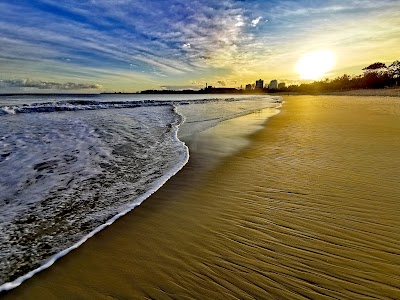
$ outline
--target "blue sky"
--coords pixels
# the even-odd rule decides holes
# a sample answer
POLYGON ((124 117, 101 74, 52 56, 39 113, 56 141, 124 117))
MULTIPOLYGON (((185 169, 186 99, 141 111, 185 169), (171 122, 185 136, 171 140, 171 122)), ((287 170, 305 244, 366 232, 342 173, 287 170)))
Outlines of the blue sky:
POLYGON ((361 73, 361 68, 375 61, 389 62, 399 59, 400 39, 400 1, 387 0, 309 1, 234 1, 230 0, 212 1, 157 0, 153 1, 136 0, 26 1, 0 0, 0 92, 30 91, 134 91, 153 88, 203 87, 206 82, 213 85, 237 87, 260 78, 267 80, 276 79, 288 82, 299 82, 299 76, 294 70, 295 64, 302 55, 315 50, 329 50, 334 52, 337 58, 337 65, 326 77, 333 77, 344 73, 355 74, 361 73))

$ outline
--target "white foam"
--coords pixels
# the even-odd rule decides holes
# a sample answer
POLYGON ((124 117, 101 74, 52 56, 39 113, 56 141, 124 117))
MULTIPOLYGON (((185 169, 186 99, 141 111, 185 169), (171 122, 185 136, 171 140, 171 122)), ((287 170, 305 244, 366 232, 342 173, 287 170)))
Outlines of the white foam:
POLYGON ((125 215, 139 205, 151 195, 164 185, 167 181, 183 168, 187 163, 189 159, 189 149, 183 142, 178 139, 177 132, 184 119, 184 117, 177 112, 174 106, 174 111, 181 117, 181 121, 172 125, 174 129, 174 140, 184 146, 185 153, 183 153, 182 162, 176 165, 168 172, 153 182, 152 187, 145 193, 139 197, 131 204, 126 206, 126 208, 121 212, 117 214, 105 223, 96 228, 73 245, 52 256, 41 266, 14 280, 14 281, 5 283, 0 286, 0 292, 10 290, 19 286, 26 280, 32 277, 36 274, 50 267, 60 258, 66 255, 73 250, 79 247, 89 239, 102 230, 116 221, 116 220, 125 215))
POLYGON ((29 113, 34 113, 68 111, 91 110, 105 109, 122 108, 132 108, 140 106, 158 106, 186 104, 197 104, 217 102, 219 103, 226 102, 251 101, 255 99, 268 99, 276 101, 280 101, 280 97, 262 96, 241 96, 243 97, 215 98, 211 98, 179 100, 171 100, 161 99, 159 100, 139 99, 119 101, 121 100, 106 101, 98 99, 95 101, 86 99, 45 102, 37 102, 26 104, 5 105, 0 107, 0 111, 4 114, 29 113))
POLYGON ((4 106, 0 108, 0 112, 1 111, 5 114, 16 114, 16 110, 14 106, 4 106))
MULTIPOLYGON (((174 135, 174 141, 184 147, 182 153, 181 151, 180 163, 175 164, 170 170, 153 182, 148 190, 128 204, 124 205, 122 211, 116 214, 107 221, 93 230, 71 246, 59 252, 48 259, 39 267, 25 274, 10 282, 6 282, 0 286, 0 292, 10 290, 16 287, 39 272, 51 266, 59 259, 80 246, 90 238, 132 210, 160 188, 172 177, 186 165, 189 159, 189 148, 178 137, 178 130, 184 125, 189 117, 182 114, 182 108, 187 106, 181 105, 178 110, 176 106, 173 106, 173 111, 181 118, 171 125, 174 135)), ((209 119, 207 120, 201 119, 200 122, 206 123, 210 121, 207 125, 195 130, 203 130, 215 125, 224 120, 230 119, 256 111, 266 107, 279 107, 280 98, 275 98, 269 97, 270 101, 266 102, 264 106, 252 109, 246 109, 242 111, 231 111, 228 115, 218 116, 214 119, 209 119), (275 102, 275 106, 271 104, 275 102)), ((206 99, 203 101, 190 102, 191 104, 208 103, 212 102, 214 100, 206 99)), ((183 104, 181 101, 173 103, 168 104, 183 104)), ((231 100, 235 102, 239 100, 231 100)), ((221 100, 215 100, 219 102, 221 100)))

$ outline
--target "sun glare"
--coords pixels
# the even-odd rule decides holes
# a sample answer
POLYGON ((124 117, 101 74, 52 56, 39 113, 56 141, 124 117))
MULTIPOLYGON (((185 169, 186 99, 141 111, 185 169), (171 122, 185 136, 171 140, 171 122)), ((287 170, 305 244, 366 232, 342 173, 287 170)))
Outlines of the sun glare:
POLYGON ((319 79, 332 69, 335 64, 335 54, 331 51, 315 51, 306 54, 299 60, 296 66, 296 70, 300 75, 302 79, 309 79, 314 80, 319 79))

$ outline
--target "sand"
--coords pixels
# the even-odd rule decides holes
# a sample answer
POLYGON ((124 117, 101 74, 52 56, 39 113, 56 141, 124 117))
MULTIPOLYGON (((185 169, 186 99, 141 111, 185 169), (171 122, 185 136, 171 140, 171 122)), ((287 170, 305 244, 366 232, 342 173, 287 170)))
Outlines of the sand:
POLYGON ((345 91, 335 92, 331 92, 328 94, 332 95, 353 96, 373 96, 394 97, 400 97, 400 87, 391 87, 393 88, 377 89, 361 89, 345 91))
MULTIPOLYGON (((214 151, 202 147, 213 135, 215 139, 222 133, 216 128, 197 137, 187 143, 192 147, 190 163, 156 193, 133 211, 46 270, 37 275, 6 295, 4 299, 150 299, 303 299, 307 298, 320 299, 400 298, 400 98, 324 96, 288 96, 280 114, 273 117, 255 133, 248 135, 241 133, 239 138, 247 141, 236 148, 220 145, 212 163, 207 159, 214 151)), ((250 121, 262 119, 261 113, 246 117, 250 121)))
POLYGON ((336 91, 316 93, 308 93, 286 92, 281 92, 273 93, 270 95, 281 96, 310 95, 314 95, 324 96, 328 95, 343 96, 369 96, 392 97, 400 97, 400 87, 394 86, 396 87, 392 87, 381 89, 360 89, 352 90, 336 91))

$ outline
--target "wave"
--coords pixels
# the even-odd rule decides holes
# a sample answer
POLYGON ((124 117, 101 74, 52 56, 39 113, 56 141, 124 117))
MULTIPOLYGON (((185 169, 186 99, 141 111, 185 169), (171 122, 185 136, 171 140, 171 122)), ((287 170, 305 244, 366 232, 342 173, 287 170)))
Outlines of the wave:
MULTIPOLYGON (((91 110, 108 109, 129 108, 155 106, 178 105, 200 104, 225 101, 225 102, 242 101, 248 98, 216 98, 212 99, 170 100, 145 100, 123 101, 103 101, 81 100, 72 100, 49 102, 27 104, 15 105, 8 105, 0 106, 0 115, 18 114, 25 113, 57 112, 66 111, 74 111, 91 110)), ((281 102, 281 97, 268 97, 277 103, 281 102)))
MULTIPOLYGON (((189 149, 184 142, 179 139, 178 132, 183 124, 187 124, 205 121, 210 121, 210 119, 206 119, 195 121, 188 121, 186 117, 180 111, 177 106, 189 104, 203 104, 213 102, 222 102, 243 101, 243 99, 228 98, 224 99, 217 99, 182 100, 178 101, 159 101, 155 100, 102 102, 100 101, 75 100, 40 103, 26 105, 4 106, 0 107, 0 113, 7 114, 34 113, 64 111, 89 110, 93 110, 117 108, 131 108, 149 106, 163 106, 167 105, 172 107, 173 111, 177 117, 176 121, 168 125, 173 134, 174 142, 182 145, 184 150, 178 162, 170 169, 152 183, 147 191, 138 197, 134 199, 119 212, 102 224, 96 227, 77 241, 71 246, 53 255, 49 258, 43 261, 40 266, 13 280, 0 285, 0 293, 13 289, 17 287, 26 280, 45 269, 49 268, 59 259, 80 246, 97 233, 112 224, 118 219, 134 209, 160 188, 186 165, 190 158, 189 149)), ((235 113, 229 116, 225 116, 221 118, 212 118, 213 126, 224 120, 230 119, 257 111, 254 109, 235 113)), ((277 103, 275 108, 279 107, 282 99, 278 97, 269 97, 270 103, 277 103)), ((207 125, 203 130, 212 126, 207 125)))
POLYGON ((171 124, 171 127, 174 133, 174 141, 181 144, 185 150, 180 163, 176 165, 162 176, 154 181, 152 185, 148 191, 137 198, 123 210, 104 223, 93 230, 71 246, 55 254, 48 259, 39 267, 23 275, 12 281, 0 285, 0 293, 6 291, 13 289, 17 287, 26 280, 32 277, 36 274, 50 267, 60 258, 66 255, 73 250, 76 249, 97 233, 115 222, 116 220, 125 215, 139 205, 159 189, 171 178, 185 166, 189 160, 189 150, 185 143, 180 140, 179 139, 177 134, 180 126, 186 118, 178 112, 174 105, 173 110, 178 117, 177 121, 171 124))

